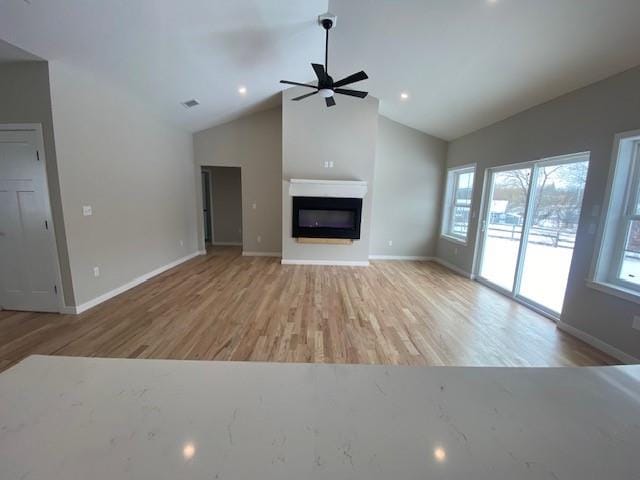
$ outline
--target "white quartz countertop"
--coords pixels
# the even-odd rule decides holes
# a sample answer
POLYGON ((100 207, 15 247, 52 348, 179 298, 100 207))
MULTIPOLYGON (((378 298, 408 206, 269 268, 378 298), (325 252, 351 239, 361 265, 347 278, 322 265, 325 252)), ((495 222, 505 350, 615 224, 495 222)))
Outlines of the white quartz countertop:
POLYGON ((402 367, 108 359, 32 356, 0 375, 0 476, 1 480, 238 479, 385 479, 471 479, 475 480, 564 479, 640 479, 640 366, 584 368, 492 368, 402 367))

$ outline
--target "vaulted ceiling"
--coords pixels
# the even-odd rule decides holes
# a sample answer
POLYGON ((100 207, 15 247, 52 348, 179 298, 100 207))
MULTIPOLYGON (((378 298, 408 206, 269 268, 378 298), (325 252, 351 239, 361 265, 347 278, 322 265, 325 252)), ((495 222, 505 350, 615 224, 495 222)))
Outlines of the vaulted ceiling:
POLYGON ((314 19, 328 9, 339 16, 331 37, 329 69, 335 79, 363 68, 371 78, 359 85, 380 99, 380 112, 397 121, 446 139, 453 139, 562 94, 640 64, 640 0, 324 0, 135 0, 4 0, 0 5, 0 38, 44 59, 71 63, 119 85, 145 101, 151 109, 180 126, 193 132, 278 103, 281 78, 309 81, 314 77, 308 63, 323 60, 324 38, 314 19), (179 102, 196 97, 202 105, 187 111, 179 102), (237 91, 240 86, 247 87, 244 96, 237 91), (402 91, 409 97, 401 100, 402 91))

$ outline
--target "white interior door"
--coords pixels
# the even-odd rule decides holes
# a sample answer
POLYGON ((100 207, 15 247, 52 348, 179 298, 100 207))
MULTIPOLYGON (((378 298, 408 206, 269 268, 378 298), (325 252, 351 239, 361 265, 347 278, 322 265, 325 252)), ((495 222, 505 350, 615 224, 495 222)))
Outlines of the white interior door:
POLYGON ((0 305, 4 310, 59 311, 58 288, 58 269, 48 195, 45 167, 38 151, 38 132, 34 130, 20 131, 0 131, 0 305))

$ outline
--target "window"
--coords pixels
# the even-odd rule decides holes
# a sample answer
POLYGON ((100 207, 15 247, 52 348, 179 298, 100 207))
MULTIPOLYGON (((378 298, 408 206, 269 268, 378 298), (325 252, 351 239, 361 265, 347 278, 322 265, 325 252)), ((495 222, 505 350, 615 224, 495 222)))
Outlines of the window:
POLYGON ((640 297, 640 131, 617 135, 615 144, 613 164, 610 176, 609 195, 604 224, 599 246, 595 259, 591 285, 624 297, 639 301, 640 297))
POLYGON ((465 243, 467 239, 473 191, 475 165, 453 168, 448 171, 444 205, 442 229, 442 235, 449 238, 465 243))

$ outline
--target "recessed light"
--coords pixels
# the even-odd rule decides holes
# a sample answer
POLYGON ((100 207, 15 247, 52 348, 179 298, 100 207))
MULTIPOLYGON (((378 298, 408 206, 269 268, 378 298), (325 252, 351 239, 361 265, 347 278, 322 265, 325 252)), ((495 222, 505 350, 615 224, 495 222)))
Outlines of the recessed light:
POLYGON ((241 95, 245 95, 247 92, 247 88, 244 86, 239 86, 238 89, 238 93, 241 95))
POLYGON ((194 99, 190 99, 181 103, 185 108, 192 108, 199 105, 200 104, 198 100, 194 99))
POLYGON ((185 460, 189 460, 193 458, 195 454, 195 447, 194 443, 190 442, 189 442, 184 445, 183 450, 183 456, 185 460))
POLYGON ((487 3, 491 5, 494 5, 498 3, 498 0, 487 0, 487 3))
POLYGON ((406 92, 402 92, 400 95, 401 100, 405 100, 409 99, 409 94, 406 92))
POLYGON ((443 447, 438 447, 434 449, 433 455, 437 462, 443 463, 446 459, 446 452, 443 447))

